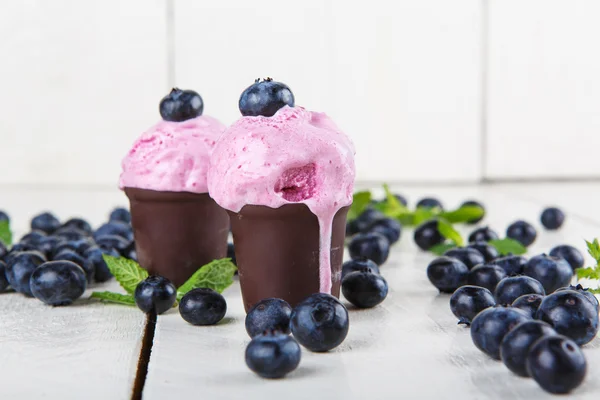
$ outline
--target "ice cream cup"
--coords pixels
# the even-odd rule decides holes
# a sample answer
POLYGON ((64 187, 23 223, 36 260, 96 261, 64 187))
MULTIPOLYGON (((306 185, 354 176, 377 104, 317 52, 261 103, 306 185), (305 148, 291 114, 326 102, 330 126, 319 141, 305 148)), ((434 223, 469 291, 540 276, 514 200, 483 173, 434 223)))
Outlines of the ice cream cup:
POLYGON ((229 231, 229 218, 226 211, 219 206, 207 193, 157 191, 137 188, 125 187, 124 191, 129 199, 137 254, 140 265, 151 274, 160 275, 169 279, 177 286, 181 285, 197 270, 213 260, 227 257, 227 239, 229 231))
MULTIPOLYGON (((320 288, 319 225, 317 217, 303 204, 287 204, 277 208, 245 204, 238 213, 229 211, 243 300, 246 311, 261 299, 273 297, 284 299, 293 306, 311 294, 318 293, 320 288)), ((346 217, 349 207, 342 207, 333 218, 330 255, 331 259, 332 295, 339 297, 341 274, 341 267, 343 258, 346 217)))

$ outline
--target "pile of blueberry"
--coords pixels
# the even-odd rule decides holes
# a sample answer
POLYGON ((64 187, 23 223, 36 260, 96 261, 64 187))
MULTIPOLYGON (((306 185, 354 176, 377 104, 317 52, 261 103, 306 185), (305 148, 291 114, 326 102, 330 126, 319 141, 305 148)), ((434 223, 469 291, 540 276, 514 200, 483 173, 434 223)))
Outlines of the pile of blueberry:
MULTIPOLYGON (((106 254, 113 256, 124 256, 132 259, 136 258, 130 215, 128 209, 116 208, 110 214, 108 221, 94 231, 88 222, 80 218, 72 218, 63 222, 47 211, 34 217, 31 221, 31 231, 23 236, 19 241, 9 248, 0 241, 0 292, 10 288, 27 296, 33 296, 49 305, 58 306, 71 304, 84 293, 88 284, 94 281, 103 282, 113 278, 102 256, 106 254)), ((0 218, 9 221, 8 215, 0 211, 0 218)))
MULTIPOLYGON (((598 334, 599 322, 599 303, 595 296, 580 285, 570 286, 575 269, 583 267, 584 257, 575 247, 565 245, 555 247, 549 253, 527 258, 523 256, 511 255, 500 257, 496 249, 486 243, 498 237, 490 228, 478 228, 469 237, 470 243, 467 247, 448 250, 443 256, 434 259, 427 267, 427 274, 431 283, 443 293, 451 293, 450 308, 461 324, 469 326, 472 339, 477 348, 494 359, 501 360, 511 371, 520 376, 531 377, 545 390, 552 393, 567 393, 579 386, 585 377, 587 366, 585 357, 580 347, 590 342, 598 334)), ((517 221, 508 227, 507 236, 519 241, 525 246, 529 246, 535 240, 537 233, 531 225, 523 221, 517 221)), ((564 221, 564 214, 555 208, 542 212, 541 222, 548 229, 558 229, 564 221)))

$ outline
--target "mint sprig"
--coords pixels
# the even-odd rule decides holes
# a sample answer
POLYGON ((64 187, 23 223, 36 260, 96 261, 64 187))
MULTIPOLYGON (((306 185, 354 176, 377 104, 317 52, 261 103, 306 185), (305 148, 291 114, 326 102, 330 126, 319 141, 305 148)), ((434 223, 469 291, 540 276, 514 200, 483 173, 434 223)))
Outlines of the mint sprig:
POLYGON ((451 223, 461 223, 473 221, 483 217, 484 213, 483 208, 477 206, 473 206, 467 205, 452 211, 444 211, 440 212, 439 216, 451 223))
POLYGON ((498 239, 492 240, 487 243, 494 247, 502 256, 510 254, 515 255, 521 255, 526 253, 527 249, 519 242, 513 239, 509 238, 505 238, 503 239, 498 239))
POLYGON ((12 245, 12 230, 11 232, 9 221, 5 220, 1 220, 0 223, 0 241, 3 242, 6 247, 8 247, 12 245))
POLYGON ((371 202, 372 198, 370 191, 363 191, 354 193, 353 197, 353 201, 351 206, 348 212, 347 219, 348 222, 353 220, 357 218, 361 215, 371 202))
POLYGON ((148 277, 148 272, 144 269, 136 262, 130 259, 123 257, 116 257, 104 254, 103 258, 113 276, 114 276, 124 290, 130 294, 134 294, 137 285, 148 277))
MULTIPOLYGON (((594 260, 596 265, 584 268, 580 268, 576 270, 578 280, 585 279, 596 280, 600 280, 600 244, 597 238, 592 241, 593 242, 586 241, 587 248, 590 255, 594 260)), ((589 289, 589 291, 595 294, 600 293, 600 287, 595 289, 589 289)))
POLYGON ((455 245, 455 247, 462 247, 464 244, 464 240, 458 231, 456 231, 450 223, 441 217, 438 221, 438 230, 440 234, 455 245))
POLYGON ((209 288, 221 293, 233 283, 233 276, 237 268, 228 257, 223 259, 215 260, 207 264, 197 271, 181 286, 177 289, 177 297, 179 301, 188 291, 198 288, 209 288))

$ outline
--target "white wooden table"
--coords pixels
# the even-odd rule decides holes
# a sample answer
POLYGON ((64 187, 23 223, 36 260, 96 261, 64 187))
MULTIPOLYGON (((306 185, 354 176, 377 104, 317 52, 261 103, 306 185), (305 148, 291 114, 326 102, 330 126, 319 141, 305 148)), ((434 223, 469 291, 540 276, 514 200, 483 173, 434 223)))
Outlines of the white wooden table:
MULTIPOLYGON (((383 304, 371 310, 350 310, 351 327, 346 342, 328 354, 314 354, 304 350, 299 368, 284 380, 270 381, 260 379, 248 370, 244 362, 244 350, 249 340, 243 325, 244 314, 237 282, 225 292, 229 307, 225 321, 214 327, 195 327, 188 324, 173 310, 158 318, 143 399, 188 398, 262 400, 267 398, 306 399, 420 399, 449 398, 474 399, 541 399, 554 397, 545 393, 531 380, 513 376, 501 363, 487 358, 472 345, 468 329, 457 325, 449 309, 447 295, 439 295, 426 278, 425 269, 432 256, 418 251, 412 240, 412 232, 407 228, 381 271, 390 285, 389 295, 383 304)), ((87 399, 130 399, 146 319, 136 308, 94 303, 84 300, 71 307, 51 308, 33 299, 27 299, 17 294, 0 294, 0 370, 2 398, 87 399)), ((455 207, 468 197, 482 200, 489 211, 484 222, 502 233, 508 224, 519 217, 528 220, 538 227, 538 239, 530 249, 530 255, 548 251, 556 244, 569 243, 584 251, 584 240, 600 236, 599 183, 573 184, 528 184, 515 185, 395 188, 413 202, 426 195, 436 195, 449 207, 455 207), (539 215, 544 205, 563 206, 569 218, 561 231, 550 233, 541 229, 539 215)), ((25 232, 31 214, 50 208, 63 218, 74 215, 84 216, 96 226, 102 222, 111 206, 127 203, 119 191, 21 189, 6 187, 0 189, 0 208, 10 211, 17 234, 25 232)), ((584 351, 589 364, 587 380, 571 397, 579 399, 595 399, 600 388, 600 340, 596 339, 584 351)), ((108 290, 116 288, 115 282, 99 286, 108 290)))

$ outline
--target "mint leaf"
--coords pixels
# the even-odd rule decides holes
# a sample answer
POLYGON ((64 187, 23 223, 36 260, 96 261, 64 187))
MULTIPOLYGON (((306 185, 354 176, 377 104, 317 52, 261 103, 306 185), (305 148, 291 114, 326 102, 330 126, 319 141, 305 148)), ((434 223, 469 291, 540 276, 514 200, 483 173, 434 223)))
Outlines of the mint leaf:
POLYGON ((455 247, 458 246, 460 247, 464 245, 464 241, 459 232, 455 230, 449 222, 444 219, 439 219, 438 224, 438 230, 441 235, 455 244, 455 247))
POLYGON ((375 206, 376 209, 380 211, 388 217, 393 218, 398 218, 405 214, 409 213, 409 211, 394 195, 389 189, 388 185, 384 184, 383 186, 386 196, 385 200, 375 206))
POLYGON ((129 294, 122 294, 113 292, 105 291, 102 292, 94 292, 91 294, 91 298, 95 298, 100 300, 103 302, 113 303, 127 305, 136 306, 135 300, 133 295, 129 294))
POLYGON ((359 217, 364 211, 370 203, 372 196, 370 191, 363 191, 354 193, 353 197, 353 201, 351 206, 348 212, 347 221, 351 221, 359 217))
POLYGON ((233 283, 233 276, 237 268, 228 257, 223 259, 215 260, 205 265, 197 271, 181 286, 177 289, 177 297, 179 301, 188 291, 198 288, 209 288, 221 293, 233 283))
POLYGON ((591 288, 587 290, 589 291, 589 292, 593 294, 600 294, 600 288, 592 289, 591 288))
POLYGON ((455 243, 444 243, 433 246, 429 251, 435 254, 440 256, 444 254, 446 251, 451 249, 457 247, 455 243))
POLYGON ((132 294, 135 292, 137 285, 148 277, 148 272, 140 267, 138 263, 124 257, 115 257, 104 254, 103 258, 109 269, 121 286, 127 293, 132 294))
POLYGON ((9 225, 9 221, 5 220, 1 220, 3 221, 0 221, 0 241, 4 243, 5 246, 8 247, 12 245, 12 233, 9 225))
POLYGON ((519 242, 510 238, 500 239, 492 240, 488 242, 491 245, 496 248, 501 255, 506 255, 510 254, 517 255, 521 255, 526 253, 527 249, 519 242))
POLYGON ((480 218, 484 215, 484 211, 481 207, 475 206, 463 206, 455 210, 446 212, 442 212, 438 215, 446 220, 451 223, 462 223, 471 221, 480 218))
POLYGON ((586 240, 586 244, 588 249, 588 252, 592 258, 596 261, 597 264, 600 264, 600 245, 597 238, 592 242, 590 242, 586 240))
POLYGON ((576 271, 578 280, 579 279, 589 279, 596 280, 600 279, 600 272, 596 266, 596 268, 592 267, 588 267, 590 268, 578 268, 576 271))
POLYGON ((412 215, 412 223, 416 226, 420 225, 422 223, 431 219, 438 214, 435 211, 439 209, 435 208, 418 207, 412 215))

